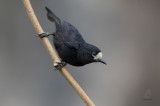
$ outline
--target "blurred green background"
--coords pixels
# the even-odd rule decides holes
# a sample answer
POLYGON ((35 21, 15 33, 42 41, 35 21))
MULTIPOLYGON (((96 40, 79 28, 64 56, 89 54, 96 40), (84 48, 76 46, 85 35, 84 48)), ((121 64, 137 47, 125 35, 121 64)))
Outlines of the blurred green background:
MULTIPOLYGON (((160 1, 158 0, 31 0, 32 5, 39 20, 43 28, 47 32, 53 32, 55 29, 55 25, 48 21, 44 7, 47 6, 60 18, 67 21, 75 26, 83 36, 86 41, 97 46, 102 50, 104 58, 108 64, 107 66, 99 63, 94 63, 81 67, 74 67, 67 64, 67 68, 80 85, 97 106, 160 106, 160 47, 160 1), (147 90, 150 90, 152 94, 152 100, 143 100, 147 90)), ((0 76, 0 106, 85 106, 84 103, 59 72, 54 70, 51 59, 39 38, 35 37, 36 33, 28 17, 21 0, 1 0, 0 3, 0 76)), ((48 38, 52 41, 52 36, 48 38)))

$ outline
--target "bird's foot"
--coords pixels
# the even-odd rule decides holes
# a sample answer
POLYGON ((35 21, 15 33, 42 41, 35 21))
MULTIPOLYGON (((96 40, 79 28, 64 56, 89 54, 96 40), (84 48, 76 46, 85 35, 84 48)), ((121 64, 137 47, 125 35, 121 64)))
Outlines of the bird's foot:
POLYGON ((41 38, 44 37, 48 37, 50 35, 55 35, 54 31, 53 33, 44 32, 44 33, 39 34, 36 36, 41 38))
POLYGON ((58 70, 59 70, 68 64, 65 62, 55 62, 58 64, 53 67, 55 67, 55 71, 58 70))

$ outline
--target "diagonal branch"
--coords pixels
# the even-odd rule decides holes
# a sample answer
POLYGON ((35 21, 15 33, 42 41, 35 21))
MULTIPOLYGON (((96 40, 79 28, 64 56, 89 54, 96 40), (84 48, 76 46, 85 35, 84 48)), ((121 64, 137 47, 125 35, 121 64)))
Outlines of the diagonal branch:
MULTIPOLYGON (((65 67, 59 70, 61 73, 66 79, 78 94, 85 103, 88 106, 95 106, 95 105, 83 90, 71 75, 67 70, 65 67)), ((31 5, 30 0, 22 0, 23 2, 29 17, 35 29, 38 34, 44 33, 44 32, 40 24, 39 23, 37 18, 33 10, 31 5)), ((52 46, 47 37, 44 37, 39 39, 43 40, 42 41, 47 50, 53 61, 54 62, 60 62, 60 60, 58 56, 52 46)))

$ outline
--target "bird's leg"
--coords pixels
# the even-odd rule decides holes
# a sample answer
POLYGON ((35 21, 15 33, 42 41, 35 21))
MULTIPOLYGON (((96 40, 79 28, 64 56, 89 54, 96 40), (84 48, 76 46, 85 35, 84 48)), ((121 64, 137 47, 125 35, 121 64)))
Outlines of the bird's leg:
POLYGON ((57 68, 54 70, 59 70, 65 66, 67 65, 67 63, 62 61, 63 62, 57 62, 56 61, 57 65, 53 67, 57 68))
POLYGON ((56 32, 51 33, 46 32, 39 34, 36 36, 41 38, 44 37, 48 37, 49 35, 53 35, 54 37, 55 33, 56 32))

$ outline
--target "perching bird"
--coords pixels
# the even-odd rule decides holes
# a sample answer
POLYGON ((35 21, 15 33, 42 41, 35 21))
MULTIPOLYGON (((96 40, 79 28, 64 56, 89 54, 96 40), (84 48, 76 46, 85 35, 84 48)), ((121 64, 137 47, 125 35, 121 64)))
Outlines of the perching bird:
POLYGON ((55 15, 50 9, 46 7, 47 12, 47 16, 50 21, 55 23, 56 28, 56 32, 49 34, 50 33, 45 33, 39 34, 39 37, 46 37, 50 35, 53 35, 53 42, 56 49, 62 61, 60 66, 58 69, 59 69, 66 65, 66 63, 67 63, 74 66, 81 66, 94 62, 100 62, 104 64, 106 64, 106 63, 102 58, 102 53, 100 50, 100 49, 93 45, 86 42, 83 38, 79 32, 74 26, 67 22, 62 20, 55 15))

